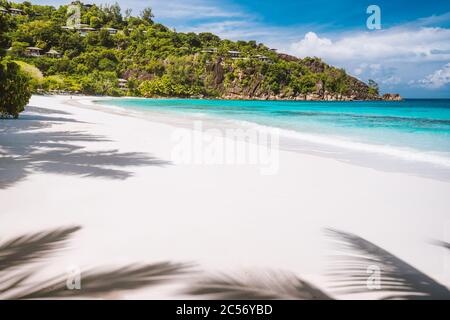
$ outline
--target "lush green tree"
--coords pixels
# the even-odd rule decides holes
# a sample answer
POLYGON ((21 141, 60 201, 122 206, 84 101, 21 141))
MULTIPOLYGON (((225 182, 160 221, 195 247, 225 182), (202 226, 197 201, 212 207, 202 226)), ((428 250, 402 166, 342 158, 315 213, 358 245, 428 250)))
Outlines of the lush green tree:
POLYGON ((369 94, 376 95, 380 94, 379 93, 379 88, 378 83, 371 79, 368 80, 369 94))
POLYGON ((19 117, 19 113, 23 111, 31 96, 31 92, 29 82, 30 78, 21 71, 20 68, 16 63, 5 60, 7 61, 0 61, 0 117, 11 116, 15 118, 19 117))
POLYGON ((10 23, 5 15, 0 14, 0 56, 6 55, 5 54, 5 48, 9 47, 10 43, 10 39, 6 36, 6 32, 10 29, 9 28, 10 23))
POLYGON ((143 21, 150 24, 153 24, 153 20, 154 16, 151 8, 148 7, 143 9, 140 16, 143 21))
POLYGON ((102 95, 119 96, 123 94, 118 88, 118 82, 117 75, 113 72, 105 72, 95 71, 79 79, 82 91, 87 94, 96 95, 102 95))
POLYGON ((0 14, 0 49, 0 75, 0 117, 11 116, 15 118, 19 117, 19 113, 23 111, 31 96, 31 92, 29 84, 30 79, 22 72, 17 64, 9 60, 3 58, 5 52, 3 48, 10 44, 10 40, 7 34, 10 31, 11 25, 9 18, 4 15, 0 14))

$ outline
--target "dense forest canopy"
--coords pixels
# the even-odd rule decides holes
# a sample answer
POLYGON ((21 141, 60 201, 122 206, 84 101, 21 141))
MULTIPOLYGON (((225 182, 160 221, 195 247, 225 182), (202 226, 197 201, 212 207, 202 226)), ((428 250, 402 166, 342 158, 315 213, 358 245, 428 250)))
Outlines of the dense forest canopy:
POLYGON ((344 70, 327 65, 317 57, 302 59, 279 53, 256 41, 233 41, 222 39, 211 33, 189 33, 177 32, 153 21, 153 15, 150 7, 135 15, 129 10, 124 11, 117 5, 89 5, 76 1, 57 8, 25 2, 19 4, 0 0, 0 5, 5 22, 11 25, 6 38, 0 37, 0 47, 8 50, 8 56, 15 61, 21 61, 37 67, 40 71, 39 76, 33 76, 32 84, 35 91, 66 91, 97 95, 168 96, 190 97, 195 96, 231 98, 292 99, 325 99, 329 100, 352 99, 378 99, 378 87, 370 86, 346 74, 344 70), (82 20, 74 27, 68 24, 73 14, 68 5, 78 6, 82 20))

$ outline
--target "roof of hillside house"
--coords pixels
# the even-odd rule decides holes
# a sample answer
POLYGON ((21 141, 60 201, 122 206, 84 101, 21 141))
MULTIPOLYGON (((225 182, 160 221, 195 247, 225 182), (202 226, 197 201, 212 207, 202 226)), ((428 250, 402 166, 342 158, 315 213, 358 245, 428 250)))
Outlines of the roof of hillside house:
POLYGON ((206 48, 202 50, 202 52, 207 53, 213 53, 217 52, 217 48, 206 48))
POLYGON ((3 12, 8 12, 8 10, 3 7, 0 7, 0 11, 3 12))
POLYGON ((59 52, 53 49, 52 49, 48 51, 47 54, 52 54, 57 55, 61 54, 59 52))
POLYGON ((81 31, 94 31, 97 29, 90 27, 78 27, 77 29, 81 31))
POLYGON ((128 80, 120 78, 117 80, 122 83, 128 82, 128 80))
POLYGON ((25 49, 29 50, 33 50, 42 51, 43 49, 36 47, 28 47, 25 49))
POLYGON ((10 8, 9 10, 10 12, 23 13, 24 11, 20 9, 14 8, 10 8))
POLYGON ((228 52, 228 53, 233 54, 239 54, 242 52, 238 51, 231 50, 229 51, 228 52))
POLYGON ((108 27, 103 28, 104 30, 113 31, 117 31, 119 30, 114 28, 108 27))
POLYGON ((78 30, 85 31, 94 31, 97 29, 90 27, 88 26, 90 25, 84 24, 79 24, 74 27, 78 30))
POLYGON ((72 1, 71 4, 73 5, 77 5, 79 4, 85 7, 89 8, 93 6, 93 4, 86 4, 81 1, 77 0, 76 1, 72 1))

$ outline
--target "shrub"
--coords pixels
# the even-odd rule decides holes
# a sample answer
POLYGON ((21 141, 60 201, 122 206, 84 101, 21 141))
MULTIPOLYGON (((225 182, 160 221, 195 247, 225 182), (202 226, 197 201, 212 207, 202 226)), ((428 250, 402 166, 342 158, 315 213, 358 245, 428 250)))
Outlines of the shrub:
POLYGON ((13 62, 5 61, 0 63, 0 117, 6 117, 11 116, 15 118, 18 118, 20 112, 24 111, 24 108, 28 102, 31 96, 30 79, 26 74, 21 71, 19 65, 13 62))

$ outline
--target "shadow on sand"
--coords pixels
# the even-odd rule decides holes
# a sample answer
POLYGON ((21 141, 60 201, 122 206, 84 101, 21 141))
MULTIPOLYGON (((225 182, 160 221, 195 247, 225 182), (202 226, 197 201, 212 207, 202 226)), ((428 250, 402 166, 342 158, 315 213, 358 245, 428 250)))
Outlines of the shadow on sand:
POLYGON ((40 299, 78 297, 108 297, 109 294, 149 287, 157 286, 175 279, 188 271, 192 267, 187 264, 168 261, 149 263, 136 263, 114 267, 104 267, 92 269, 82 269, 78 275, 83 284, 78 290, 69 290, 68 284, 69 274, 58 274, 53 277, 38 281, 32 278, 40 272, 39 264, 50 258, 66 247, 68 240, 82 227, 76 226, 66 227, 25 234, 0 243, 0 299, 40 299))
MULTIPOLYGON (((0 242, 0 299, 50 299, 82 297, 110 298, 113 293, 117 299, 117 293, 149 287, 154 287, 170 282, 180 283, 184 288, 179 293, 197 298, 226 300, 231 299, 243 300, 262 299, 296 299, 321 300, 336 299, 321 288, 298 277, 295 273, 277 270, 248 270, 235 274, 225 272, 215 273, 198 272, 195 264, 168 261, 148 263, 135 263, 113 267, 104 267, 92 269, 80 269, 75 275, 79 277, 80 285, 79 290, 70 290, 67 284, 72 284, 73 274, 59 274, 36 281, 42 263, 66 247, 71 237, 80 230, 81 226, 69 226, 25 234, 0 242)), ((429 299, 446 300, 450 299, 449 289, 399 258, 380 247, 357 235, 328 228, 327 234, 333 238, 339 254, 334 257, 332 278, 342 293, 367 293, 373 290, 367 286, 367 266, 378 265, 381 272, 380 276, 381 286, 378 290, 383 294, 379 299, 429 299)), ((444 241, 435 243, 447 249, 450 245, 444 241)))
POLYGON ((86 177, 97 177, 113 179, 125 179, 130 177, 134 174, 125 168, 136 166, 160 166, 169 165, 170 161, 165 161, 140 152, 120 152, 116 149, 96 151, 88 151, 77 144, 84 142, 106 142, 111 141, 103 137, 78 131, 45 131, 39 130, 49 128, 59 123, 80 122, 69 117, 69 113, 62 111, 28 106, 26 112, 18 119, 6 119, 0 120, 0 189, 5 189, 24 179, 32 172, 38 172, 53 173, 86 177))

